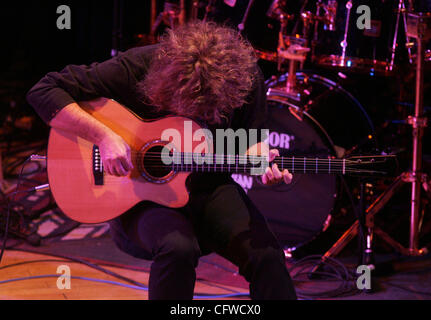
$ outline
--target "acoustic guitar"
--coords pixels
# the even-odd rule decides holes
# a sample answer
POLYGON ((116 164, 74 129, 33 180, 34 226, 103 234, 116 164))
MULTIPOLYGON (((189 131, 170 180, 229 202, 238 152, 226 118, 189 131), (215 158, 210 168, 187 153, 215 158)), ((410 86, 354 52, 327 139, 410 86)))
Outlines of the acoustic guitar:
MULTIPOLYGON (((258 156, 248 153, 244 155, 228 156, 212 154, 206 155, 213 159, 212 163, 195 161, 194 149, 201 147, 211 150, 211 145, 205 138, 188 144, 176 144, 172 141, 160 140, 166 128, 177 130, 182 135, 191 134, 184 131, 186 120, 193 134, 202 127, 188 118, 172 116, 153 121, 145 121, 125 107, 112 100, 101 98, 92 101, 79 103, 83 109, 122 137, 131 146, 134 169, 126 176, 120 177, 106 174, 103 169, 103 165, 98 147, 92 143, 69 132, 51 128, 48 146, 47 170, 50 188, 58 206, 67 216, 76 221, 84 223, 100 223, 117 217, 141 201, 148 200, 168 207, 177 208, 186 205, 189 197, 185 182, 190 172, 211 172, 246 173, 257 166, 250 157, 258 156), (173 148, 167 154, 172 154, 173 164, 166 164, 162 159, 162 154, 169 142, 173 148)), ((278 157, 274 160, 281 170, 287 168, 291 173, 334 174, 382 174, 386 172, 370 169, 370 164, 373 168, 378 164, 385 164, 389 158, 385 156, 369 156, 355 158, 343 159, 292 157, 278 157)))

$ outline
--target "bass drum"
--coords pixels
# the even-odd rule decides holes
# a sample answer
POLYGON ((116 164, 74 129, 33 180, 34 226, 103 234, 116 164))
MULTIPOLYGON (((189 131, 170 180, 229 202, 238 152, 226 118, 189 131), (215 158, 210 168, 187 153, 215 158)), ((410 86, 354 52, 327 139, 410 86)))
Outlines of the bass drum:
MULTIPOLYGON (((282 91, 286 84, 287 74, 267 81, 268 88, 268 105, 269 113, 265 129, 269 129, 268 143, 271 148, 277 148, 282 156, 331 157, 341 157, 351 150, 362 145, 373 137, 373 126, 367 114, 357 100, 346 91, 330 80, 314 74, 297 73, 298 82, 306 87, 308 97, 300 103, 283 95, 282 91)), ((309 174, 293 173, 293 181, 290 185, 282 184, 271 186, 264 186, 261 182, 260 177, 247 175, 233 174, 233 179, 243 187, 251 199, 266 218, 271 229, 284 247, 293 249, 305 244, 310 241, 329 226, 332 211, 337 198, 338 184, 336 175, 322 174, 309 174)))

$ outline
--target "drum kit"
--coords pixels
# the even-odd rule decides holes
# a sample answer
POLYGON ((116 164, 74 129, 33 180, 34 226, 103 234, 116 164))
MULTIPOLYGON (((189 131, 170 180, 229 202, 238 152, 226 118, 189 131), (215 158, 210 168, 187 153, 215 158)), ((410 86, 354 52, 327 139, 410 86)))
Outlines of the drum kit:
MULTIPOLYGON (((346 78, 367 82, 377 78, 390 83, 399 74, 398 67, 406 66, 412 72, 416 72, 415 112, 405 121, 413 130, 411 169, 401 174, 379 196, 373 196, 369 203, 362 203, 363 193, 356 195, 362 205, 362 215, 325 254, 324 259, 338 254, 352 238, 362 232, 367 253, 371 252, 373 235, 377 235, 385 242, 403 254, 416 256, 424 254, 428 250, 419 248, 419 222, 426 209, 420 206, 421 188, 430 183, 422 169, 422 138, 426 123, 423 104, 424 68, 431 55, 426 49, 427 40, 431 38, 431 13, 414 12, 414 1, 394 0, 369 1, 335 0, 300 1, 288 0, 255 1, 227 0, 213 1, 182 0, 165 3, 164 11, 158 15, 153 10, 152 19, 153 23, 152 34, 164 23, 171 27, 193 19, 213 20, 229 24, 237 28, 253 44, 259 63, 267 77, 269 117, 266 124, 270 131, 268 142, 271 147, 279 149, 281 155, 288 156, 296 155, 341 158, 356 154, 383 152, 385 148, 378 149, 378 135, 381 128, 375 124, 369 114, 371 108, 360 101, 367 101, 357 97, 341 85, 346 78), (395 194, 401 185, 406 183, 412 184, 409 246, 405 248, 373 223, 373 218, 395 194)), ((339 206, 341 189, 350 187, 356 190, 372 189, 374 181, 340 181, 340 177, 328 175, 309 175, 295 174, 292 184, 264 187, 257 178, 245 175, 233 175, 234 179, 242 186, 267 219, 269 224, 288 254, 309 243, 330 226, 334 212, 339 206)), ((377 106, 393 108, 387 104, 377 106)), ((365 96, 371 93, 361 92, 365 96)))

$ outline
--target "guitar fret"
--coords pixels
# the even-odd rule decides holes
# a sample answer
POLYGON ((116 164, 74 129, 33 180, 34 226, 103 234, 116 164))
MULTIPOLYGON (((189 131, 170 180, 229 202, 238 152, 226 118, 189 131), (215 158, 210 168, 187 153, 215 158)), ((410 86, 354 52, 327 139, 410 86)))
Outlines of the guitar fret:
POLYGON ((236 171, 237 173, 238 171, 238 155, 235 156, 236 171))
POLYGON ((216 157, 216 153, 214 153, 213 156, 213 163, 214 167, 214 171, 215 173, 217 168, 216 157))
MULTIPOLYGON (((207 156, 209 155, 211 160, 211 155, 200 154, 202 162, 200 164, 197 158, 194 158, 195 153, 178 152, 173 154, 172 163, 171 165, 172 171, 181 172, 222 172, 235 173, 242 172, 247 173, 250 168, 253 167, 251 163, 249 164, 250 159, 246 156, 243 160, 238 154, 230 155, 212 153, 213 166, 210 161, 206 163, 207 156)), ((344 175, 348 172, 347 162, 346 159, 338 159, 334 162, 330 157, 324 159, 317 157, 314 158, 314 167, 313 169, 312 158, 302 157, 302 163, 295 163, 295 156, 286 158, 287 161, 285 165, 284 156, 278 156, 276 161, 276 163, 281 165, 280 169, 282 170, 291 168, 291 173, 299 172, 304 174, 311 173, 315 173, 316 174, 326 172, 329 174, 336 173, 340 173, 344 175), (291 161, 291 166, 288 162, 291 161)))

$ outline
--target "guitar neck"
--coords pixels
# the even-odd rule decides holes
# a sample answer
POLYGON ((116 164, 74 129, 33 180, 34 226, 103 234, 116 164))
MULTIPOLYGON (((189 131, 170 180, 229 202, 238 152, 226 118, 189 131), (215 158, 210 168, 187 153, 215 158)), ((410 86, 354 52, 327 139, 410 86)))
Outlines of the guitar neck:
MULTIPOLYGON (((173 169, 178 172, 208 172, 231 173, 249 173, 252 168, 259 168, 264 158, 255 156, 224 155, 214 154, 206 154, 205 157, 199 154, 183 153, 179 153, 174 156, 173 169)), ((349 161, 345 159, 315 158, 303 157, 288 157, 280 156, 275 158, 272 163, 276 163, 280 170, 288 169, 291 173, 324 174, 344 174, 352 170, 349 166, 349 161)))

